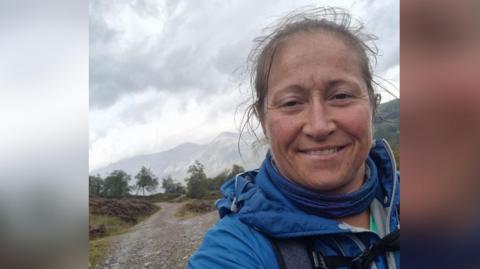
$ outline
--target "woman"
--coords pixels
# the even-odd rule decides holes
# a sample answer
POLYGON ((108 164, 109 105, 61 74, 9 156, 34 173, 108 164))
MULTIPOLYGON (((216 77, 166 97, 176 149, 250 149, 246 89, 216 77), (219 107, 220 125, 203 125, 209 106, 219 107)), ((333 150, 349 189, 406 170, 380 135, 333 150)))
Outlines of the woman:
POLYGON ((350 27, 350 16, 342 10, 326 8, 289 16, 269 35, 259 41, 258 49, 254 51, 254 86, 256 99, 252 106, 252 113, 257 116, 270 149, 260 169, 240 174, 223 185, 221 190, 226 197, 216 203, 222 219, 206 234, 202 245, 189 261, 190 268, 399 268, 398 238, 399 220, 399 186, 393 154, 384 140, 372 141, 372 126, 377 100, 374 90, 368 53, 375 52, 367 44, 361 30, 350 27))

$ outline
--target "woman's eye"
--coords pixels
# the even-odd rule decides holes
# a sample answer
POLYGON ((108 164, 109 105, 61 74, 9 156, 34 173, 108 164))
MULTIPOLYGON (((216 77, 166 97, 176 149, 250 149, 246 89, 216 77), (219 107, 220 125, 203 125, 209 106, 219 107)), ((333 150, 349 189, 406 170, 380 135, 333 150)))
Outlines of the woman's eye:
POLYGON ((344 93, 338 93, 340 94, 335 94, 334 97, 335 100, 344 100, 352 97, 351 95, 344 93))
POLYGON ((293 101, 288 101, 283 103, 282 106, 287 107, 293 107, 300 104, 300 102, 292 100, 293 101))

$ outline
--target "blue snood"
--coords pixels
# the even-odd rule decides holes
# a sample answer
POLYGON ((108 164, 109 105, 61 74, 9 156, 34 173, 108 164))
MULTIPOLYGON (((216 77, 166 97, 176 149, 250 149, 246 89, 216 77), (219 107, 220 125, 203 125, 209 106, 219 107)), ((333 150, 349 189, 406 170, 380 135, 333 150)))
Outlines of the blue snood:
POLYGON ((306 213, 320 216, 328 218, 339 218, 358 214, 368 209, 369 206, 375 197, 379 185, 376 166, 369 156, 366 161, 366 171, 368 169, 367 178, 362 186, 354 192, 345 194, 324 194, 320 192, 308 189, 285 178, 281 175, 273 162, 270 152, 269 152, 266 159, 263 163, 269 177, 273 183, 280 191, 284 195, 297 207, 306 213))

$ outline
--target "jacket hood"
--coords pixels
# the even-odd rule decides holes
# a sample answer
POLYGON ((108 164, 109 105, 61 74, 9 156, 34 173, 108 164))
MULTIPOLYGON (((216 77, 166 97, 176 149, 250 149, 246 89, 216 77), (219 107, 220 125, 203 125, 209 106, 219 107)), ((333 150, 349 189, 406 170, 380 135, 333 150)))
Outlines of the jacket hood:
MULTIPOLYGON (((355 232, 364 232, 368 230, 350 226, 338 221, 314 215, 307 214, 296 207, 276 188, 267 175, 264 164, 259 170, 254 170, 239 174, 222 185, 221 190, 225 198, 215 202, 221 218, 228 215, 238 218, 244 223, 257 230, 272 237, 286 238, 324 234, 355 232)), ((375 140, 369 155, 376 165, 380 185, 375 196, 385 207, 396 206, 399 202, 398 194, 393 194, 399 190, 395 188, 393 179, 396 175, 396 166, 390 148, 385 140, 375 140)))

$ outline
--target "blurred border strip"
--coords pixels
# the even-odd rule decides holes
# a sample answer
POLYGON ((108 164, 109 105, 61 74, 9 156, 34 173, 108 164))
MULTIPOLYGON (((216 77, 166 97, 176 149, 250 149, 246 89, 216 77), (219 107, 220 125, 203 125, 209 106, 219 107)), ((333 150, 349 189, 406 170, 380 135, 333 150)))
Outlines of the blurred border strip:
POLYGON ((88 92, 89 43, 88 1, 67 0, 61 1, 16 1, 0 0, 0 60, 0 120, 1 124, 0 145, 0 268, 87 268, 88 234, 88 92))

